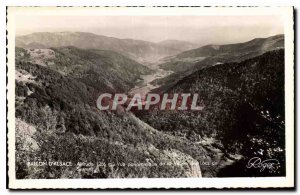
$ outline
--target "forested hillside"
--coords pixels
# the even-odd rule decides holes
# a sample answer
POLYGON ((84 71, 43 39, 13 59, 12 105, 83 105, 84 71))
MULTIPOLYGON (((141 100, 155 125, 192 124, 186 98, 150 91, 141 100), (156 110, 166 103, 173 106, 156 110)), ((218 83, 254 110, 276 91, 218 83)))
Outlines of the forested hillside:
POLYGON ((216 176, 216 170, 210 166, 199 166, 200 162, 215 160, 219 165, 225 162, 232 163, 229 159, 223 158, 219 151, 212 151, 205 148, 200 144, 195 144, 186 139, 166 134, 155 129, 141 121, 131 113, 104 111, 99 111, 96 107, 96 101, 98 90, 76 79, 43 66, 26 62, 18 61, 16 66, 16 158, 17 178, 109 178, 124 177, 128 178, 141 177, 187 177, 216 176), (55 161, 71 162, 73 166, 67 167, 61 166, 47 166, 33 167, 26 164, 32 161, 46 162, 55 161), (131 163, 144 163, 144 166, 119 166, 124 163, 127 165, 131 163), (104 164, 101 166, 96 164, 100 162, 104 164))
MULTIPOLYGON (((155 106, 151 112, 137 113, 140 118, 155 128, 173 135, 184 137, 190 140, 199 141, 206 137, 212 137, 222 143, 218 146, 228 153, 236 153, 244 156, 243 165, 252 157, 257 156, 264 158, 271 158, 280 159, 281 167, 276 170, 276 174, 280 175, 284 175, 285 154, 284 149, 285 144, 284 135, 285 130, 284 89, 284 50, 276 50, 239 63, 230 63, 209 67, 196 72, 191 75, 180 80, 175 86, 171 87, 166 91, 169 93, 198 93, 200 98, 197 102, 205 108, 201 111, 160 111, 155 106)), ((235 173, 233 170, 226 172, 226 176, 237 174, 242 174, 236 176, 251 175, 261 175, 257 172, 251 172, 238 163, 235 173), (240 172, 238 168, 245 169, 240 172)))
POLYGON ((165 58, 159 66, 163 69, 168 70, 174 71, 174 74, 170 75, 170 76, 163 79, 157 79, 152 83, 162 85, 171 86, 179 80, 191 74, 196 71, 206 67, 232 62, 240 62, 263 54, 269 51, 276 50, 284 48, 284 35, 277 35, 266 38, 257 38, 247 42, 234 44, 222 45, 209 45, 194 49, 183 52, 177 55, 165 58))
POLYGON ((133 87, 138 79, 142 76, 140 75, 149 74, 153 71, 144 66, 113 51, 97 50, 90 50, 80 49, 70 46, 68 47, 45 49, 30 49, 16 48, 16 61, 29 62, 50 68, 62 74, 75 78, 89 86, 91 86, 101 91, 112 91, 125 92, 133 87))

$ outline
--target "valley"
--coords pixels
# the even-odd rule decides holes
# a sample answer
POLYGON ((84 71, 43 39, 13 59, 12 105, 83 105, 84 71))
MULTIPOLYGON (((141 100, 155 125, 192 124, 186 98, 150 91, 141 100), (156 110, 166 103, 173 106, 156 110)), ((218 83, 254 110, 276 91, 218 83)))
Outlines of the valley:
POLYGON ((154 72, 154 73, 146 75, 143 75, 139 81, 137 83, 135 87, 131 89, 128 93, 131 95, 133 95, 139 93, 143 97, 152 90, 157 88, 161 86, 157 85, 150 84, 155 80, 158 79, 162 79, 172 74, 173 72, 162 69, 158 66, 151 66, 151 68, 154 72))
MULTIPOLYGON (((284 166, 284 127, 285 118, 284 111, 284 62, 283 35, 251 40, 247 42, 227 45, 210 45, 199 47, 191 43, 173 40, 162 41, 158 43, 136 40, 115 38, 80 32, 72 33, 36 33, 16 38, 17 44, 15 55, 16 69, 16 116, 17 178, 132 178, 151 177, 155 178, 174 177, 200 177, 261 176, 261 173, 246 169, 244 165, 251 156, 255 155, 265 158, 276 157, 284 166), (125 112, 124 109, 103 111, 97 109, 96 100, 100 93, 124 93, 133 95, 138 93, 143 96, 152 91, 159 93, 200 93, 199 104, 203 105, 203 111, 178 110, 162 111, 154 106, 150 111, 132 112, 125 112), (35 171, 25 163, 38 158, 47 161, 54 160, 70 161, 77 166, 70 168, 53 168, 45 167, 35 171), (108 163, 121 164, 135 163, 165 164, 164 166, 134 167, 109 167, 108 163), (82 164, 91 162, 95 165, 86 170, 82 164), (105 167, 96 166, 98 162, 104 162, 105 167)), ((285 172, 282 165, 269 176, 283 176, 285 172)))

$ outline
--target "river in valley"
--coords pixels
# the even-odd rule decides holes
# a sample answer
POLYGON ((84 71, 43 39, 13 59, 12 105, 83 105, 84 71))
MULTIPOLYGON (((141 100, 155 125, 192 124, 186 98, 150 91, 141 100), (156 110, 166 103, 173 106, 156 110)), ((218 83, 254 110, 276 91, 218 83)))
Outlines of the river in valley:
POLYGON ((165 77, 168 76, 174 72, 170 71, 164 70, 156 66, 152 66, 151 68, 155 71, 154 73, 147 75, 143 75, 140 81, 138 81, 136 86, 132 89, 129 92, 130 95, 133 95, 138 93, 143 97, 145 97, 147 93, 148 93, 153 89, 160 87, 159 85, 152 85, 151 82, 157 79, 160 79, 165 77))

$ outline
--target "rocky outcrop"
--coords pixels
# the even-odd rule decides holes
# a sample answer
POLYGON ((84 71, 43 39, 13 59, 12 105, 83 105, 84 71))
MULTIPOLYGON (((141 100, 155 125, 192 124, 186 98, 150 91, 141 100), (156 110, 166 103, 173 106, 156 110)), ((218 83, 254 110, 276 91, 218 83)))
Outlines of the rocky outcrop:
POLYGON ((173 167, 177 167, 178 173, 177 175, 180 177, 202 177, 201 169, 198 161, 194 159, 189 155, 181 152, 180 151, 175 149, 165 150, 160 150, 155 147, 151 144, 148 148, 142 147, 138 149, 143 150, 144 153, 151 155, 152 159, 147 159, 148 162, 159 162, 158 166, 173 167))
POLYGON ((200 166, 198 161, 194 159, 189 155, 183 153, 177 150, 173 149, 169 150, 164 150, 163 153, 166 157, 170 159, 170 160, 173 164, 181 166, 184 170, 185 176, 188 177, 202 177, 200 166))

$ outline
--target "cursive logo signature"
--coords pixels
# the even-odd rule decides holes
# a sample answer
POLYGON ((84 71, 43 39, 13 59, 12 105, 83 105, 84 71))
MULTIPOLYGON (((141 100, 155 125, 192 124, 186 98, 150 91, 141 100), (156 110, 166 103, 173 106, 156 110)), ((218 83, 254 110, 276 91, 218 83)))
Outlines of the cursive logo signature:
POLYGON ((280 164, 278 160, 274 159, 269 159, 262 161, 261 158, 257 157, 254 157, 249 160, 247 165, 246 168, 255 168, 260 169, 260 173, 261 172, 267 169, 268 169, 270 173, 273 172, 275 172, 280 164))

